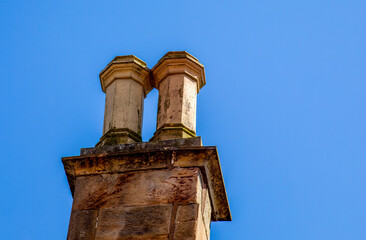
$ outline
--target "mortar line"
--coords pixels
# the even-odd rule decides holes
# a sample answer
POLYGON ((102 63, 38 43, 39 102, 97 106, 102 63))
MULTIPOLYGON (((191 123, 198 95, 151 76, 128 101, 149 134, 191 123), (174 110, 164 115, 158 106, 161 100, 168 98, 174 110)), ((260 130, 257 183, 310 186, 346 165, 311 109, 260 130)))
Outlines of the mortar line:
POLYGON ((175 221, 177 213, 178 205, 176 202, 173 202, 172 210, 172 214, 170 223, 170 227, 169 240, 173 240, 174 238, 175 225, 175 221))

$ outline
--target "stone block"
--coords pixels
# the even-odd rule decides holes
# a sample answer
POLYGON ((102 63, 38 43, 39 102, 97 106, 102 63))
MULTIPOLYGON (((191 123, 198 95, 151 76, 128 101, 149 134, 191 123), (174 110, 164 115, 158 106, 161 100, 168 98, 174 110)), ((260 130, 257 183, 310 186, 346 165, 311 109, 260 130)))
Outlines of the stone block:
MULTIPOLYGON (((207 212, 211 213, 211 211, 204 210, 204 206, 203 202, 199 204, 180 205, 178 206, 175 220, 174 239, 190 240, 194 240, 209 239, 209 232, 206 228, 206 224, 204 220, 205 215, 207 215, 207 212)), ((210 217, 206 220, 210 221, 210 217)), ((210 224, 208 221, 208 226, 210 224)), ((204 198, 201 200, 205 200, 204 198)), ((207 193, 207 191, 204 192, 207 193)))
POLYGON ((170 226, 172 206, 171 204, 164 205, 155 205, 139 206, 102 209, 100 209, 96 234, 96 239, 104 240, 113 239, 164 239, 164 236, 168 235, 170 230, 170 226), (140 237, 146 237, 144 238, 138 238, 140 237))
POLYGON ((177 240, 195 240, 196 238, 197 221, 196 220, 193 220, 189 221, 176 223, 174 233, 174 239, 177 240))
POLYGON ((179 205, 177 209, 176 219, 176 223, 183 222, 192 221, 190 220, 195 220, 198 218, 199 210, 199 204, 191 204, 187 205, 179 205))
POLYGON ((174 239, 196 239, 197 220, 199 216, 199 204, 190 204, 188 205, 180 205, 178 206, 175 220, 174 239))
POLYGON ((143 171, 114 174, 105 174, 89 176, 81 176, 76 179, 74 197, 73 210, 80 210, 127 206, 162 204, 177 202, 183 204, 196 203, 201 200, 200 181, 200 172, 199 168, 175 168, 170 170, 143 171))
POLYGON ((84 210, 80 211, 73 211, 71 214, 67 240, 85 240, 94 239, 96 226, 96 222, 98 214, 98 210, 84 210))

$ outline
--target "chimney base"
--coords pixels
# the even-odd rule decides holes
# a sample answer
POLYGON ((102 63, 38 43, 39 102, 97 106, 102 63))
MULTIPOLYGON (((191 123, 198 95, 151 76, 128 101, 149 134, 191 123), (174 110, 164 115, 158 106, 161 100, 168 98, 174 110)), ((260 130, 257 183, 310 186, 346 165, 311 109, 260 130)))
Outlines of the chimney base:
POLYGON ((96 147, 98 147, 110 145, 127 144, 131 143, 142 142, 141 136, 132 131, 127 128, 112 128, 100 138, 100 140, 96 145, 96 147))
POLYGON ((196 133, 192 131, 187 128, 182 124, 164 124, 161 128, 156 131, 154 135, 149 141, 153 142, 176 139, 187 138, 192 138, 196 137, 196 133))

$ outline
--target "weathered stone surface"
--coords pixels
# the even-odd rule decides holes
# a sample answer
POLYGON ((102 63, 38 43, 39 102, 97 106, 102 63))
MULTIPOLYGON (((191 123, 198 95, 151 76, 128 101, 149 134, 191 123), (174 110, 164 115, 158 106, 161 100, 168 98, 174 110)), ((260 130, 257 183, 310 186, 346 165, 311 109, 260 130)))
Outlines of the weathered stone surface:
POLYGON ((113 208, 101 209, 98 219, 98 224, 96 234, 96 239, 101 239, 105 240, 112 239, 141 239, 136 237, 142 236, 146 238, 151 237, 148 239, 164 239, 164 236, 169 235, 172 206, 170 203, 166 205, 153 205, 126 207, 113 208))
POLYGON ((199 240, 207 240, 209 239, 209 235, 207 235, 207 232, 206 232, 204 223, 202 217, 202 215, 200 215, 197 221, 196 238, 194 239, 199 240))
POLYGON ((106 89, 105 121, 103 133, 106 133, 109 129, 116 128, 127 128, 141 135, 141 130, 144 94, 143 91, 143 87, 138 83, 132 79, 114 80, 106 89))
POLYGON ((198 218, 199 210, 199 204, 191 204, 187 205, 179 205, 177 209, 176 219, 176 223, 183 222, 192 221, 190 220, 195 220, 198 218))
POLYGON ((81 211, 73 211, 71 214, 67 239, 70 240, 85 240, 94 239, 96 226, 96 222, 98 214, 98 210, 83 210, 81 211))
MULTIPOLYGON (((174 166, 185 167, 199 165, 204 165, 205 175, 206 181, 211 198, 213 215, 213 221, 231 221, 231 215, 227 197, 225 187, 224 181, 222 177, 220 162, 216 149, 211 151, 205 151, 201 151, 197 149, 194 154, 189 153, 189 151, 177 151, 176 156, 176 161, 174 161, 174 166)), ((200 149, 203 150, 205 147, 200 149)))
POLYGON ((190 220, 192 221, 187 221, 183 222, 183 221, 176 223, 175 228, 174 235, 174 239, 179 240, 194 240, 198 238, 196 238, 197 224, 197 220, 190 220))
POLYGON ((184 75, 185 74, 178 74, 169 76, 159 83, 159 101, 158 105, 157 126, 157 130, 165 124, 181 124, 185 126, 189 129, 194 132, 196 128, 196 120, 195 122, 196 107, 197 83, 184 75))
POLYGON ((199 63, 199 61, 187 52, 178 51, 176 52, 168 52, 156 65, 152 70, 154 78, 154 85, 159 91, 159 95, 157 121, 157 130, 151 141, 159 141, 169 139, 191 137, 195 137, 196 125, 196 116, 197 94, 198 92, 205 83, 204 69, 203 65, 199 63))
POLYGON ((146 170, 162 168, 168 168, 172 155, 172 154, 168 155, 166 150, 162 149, 161 151, 145 151, 134 153, 127 154, 123 155, 118 154, 114 156, 104 154, 96 156, 89 156, 85 158, 85 161, 78 161, 70 162, 70 165, 67 167, 73 167, 72 172, 75 176, 90 175, 100 174, 107 173, 114 173, 131 171, 142 170, 146 170))
POLYGON ((82 176, 77 178, 74 197, 73 210, 94 209, 112 207, 138 205, 171 203, 177 201, 181 203, 196 203, 201 199, 200 191, 197 190, 200 184, 200 170, 197 168, 177 168, 170 170, 143 171, 115 174, 105 174, 90 176, 82 176))

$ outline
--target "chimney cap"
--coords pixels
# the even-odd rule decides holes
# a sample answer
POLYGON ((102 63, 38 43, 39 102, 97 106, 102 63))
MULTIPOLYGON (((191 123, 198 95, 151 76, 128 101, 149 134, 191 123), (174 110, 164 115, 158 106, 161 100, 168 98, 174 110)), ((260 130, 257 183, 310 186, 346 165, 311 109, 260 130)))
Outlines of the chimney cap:
POLYGON ((116 79, 133 79, 139 83, 143 86, 145 91, 145 95, 150 92, 152 88, 149 79, 149 69, 145 62, 133 55, 127 55, 123 56, 116 56, 99 74, 101 85, 103 92, 105 92, 108 85, 112 83, 116 79))
POLYGON ((173 59, 182 58, 186 58, 190 59, 195 62, 203 66, 204 65, 200 64, 198 59, 189 53, 185 51, 169 51, 158 61, 157 65, 161 62, 165 60, 166 59, 170 59, 175 58, 173 59))
POLYGON ((154 78, 152 82, 154 87, 158 88, 159 82, 167 77, 167 76, 175 74, 186 74, 197 81, 197 93, 206 83, 204 70, 204 66, 200 63, 196 57, 185 51, 171 51, 166 53, 151 70, 153 74, 154 78), (183 65, 187 66, 182 68, 183 65))

